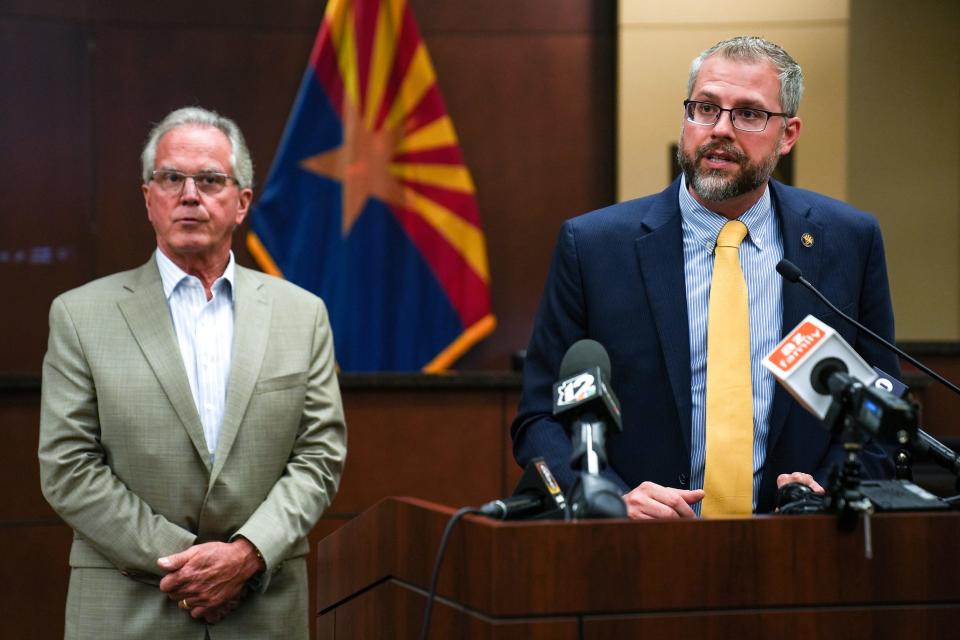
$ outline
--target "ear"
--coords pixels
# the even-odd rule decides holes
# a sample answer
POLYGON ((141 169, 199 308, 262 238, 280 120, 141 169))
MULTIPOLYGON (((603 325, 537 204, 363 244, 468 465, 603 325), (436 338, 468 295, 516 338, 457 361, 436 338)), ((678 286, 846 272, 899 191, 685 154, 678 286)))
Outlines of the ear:
POLYGON ((239 203, 234 224, 239 226, 247 216, 253 196, 253 192, 251 188, 240 189, 239 196, 239 203))
POLYGON ((788 119, 781 138, 779 151, 781 155, 787 155, 796 143, 799 137, 802 125, 802 120, 798 117, 793 117, 788 119))
POLYGON ((148 220, 152 221, 150 213, 150 189, 149 184, 142 184, 142 191, 144 198, 145 207, 147 211, 148 220))

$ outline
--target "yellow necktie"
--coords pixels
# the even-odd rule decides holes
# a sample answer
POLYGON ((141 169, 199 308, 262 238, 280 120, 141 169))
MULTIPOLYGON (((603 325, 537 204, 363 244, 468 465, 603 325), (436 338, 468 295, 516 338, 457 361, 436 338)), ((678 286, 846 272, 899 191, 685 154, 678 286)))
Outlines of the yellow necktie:
POLYGON ((737 219, 724 224, 717 239, 708 313, 706 407, 705 495, 701 508, 702 517, 718 517, 752 514, 753 480, 753 405, 751 375, 748 294, 739 259, 739 246, 747 233, 747 227, 737 219))

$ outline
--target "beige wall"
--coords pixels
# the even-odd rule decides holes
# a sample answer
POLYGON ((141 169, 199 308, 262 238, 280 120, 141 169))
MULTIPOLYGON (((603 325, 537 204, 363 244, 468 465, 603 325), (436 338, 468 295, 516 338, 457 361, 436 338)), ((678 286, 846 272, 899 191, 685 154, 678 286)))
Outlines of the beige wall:
POLYGON ((877 214, 884 233, 897 321, 897 338, 909 340, 960 340, 960 32, 960 3, 955 0, 853 0, 851 4, 851 36, 848 167, 850 203, 877 214))
POLYGON ((700 51, 719 40, 736 35, 760 35, 780 44, 804 67, 806 90, 800 109, 803 128, 794 159, 796 185, 848 201, 877 215, 886 241, 899 340, 960 340, 960 87, 959 2, 955 0, 809 0, 803 3, 730 1, 721 5, 701 0, 619 0, 617 194, 620 201, 661 190, 669 180, 669 146, 678 140, 689 63, 700 51), (911 127, 906 119, 921 107, 925 121, 911 127))
POLYGON ((721 4, 699 0, 660 2, 641 0, 620 0, 618 79, 618 198, 622 200, 661 190, 669 182, 669 145, 678 141, 690 62, 704 49, 722 39, 743 34, 763 36, 783 46, 802 64, 807 81, 799 113, 804 124, 795 152, 795 184, 843 199, 847 194, 845 145, 835 143, 846 139, 848 1, 844 0, 811 0, 801 3, 769 3, 761 7, 754 1, 735 0, 721 4))

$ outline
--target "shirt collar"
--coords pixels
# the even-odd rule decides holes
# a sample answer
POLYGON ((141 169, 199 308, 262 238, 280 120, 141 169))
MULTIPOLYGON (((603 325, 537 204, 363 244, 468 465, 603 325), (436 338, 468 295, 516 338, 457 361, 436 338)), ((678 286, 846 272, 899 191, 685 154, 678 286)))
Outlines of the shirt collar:
MULTIPOLYGON (((184 280, 194 277, 184 271, 170 259, 158 248, 155 252, 156 260, 160 274, 165 296, 168 301, 175 290, 184 280)), ((235 284, 235 266, 234 253, 230 251, 227 265, 223 273, 214 283, 214 288, 223 280, 227 285, 224 290, 227 294, 231 294, 235 284)))
MULTIPOLYGON (((681 174, 679 194, 679 204, 684 225, 692 232, 698 243, 703 245, 712 253, 717 237, 727 218, 711 211, 699 203, 690 193, 686 184, 685 175, 681 174)), ((770 233, 773 214, 772 201, 768 182, 760 199, 738 218, 748 228, 748 238, 758 249, 763 250, 767 234, 770 233)))

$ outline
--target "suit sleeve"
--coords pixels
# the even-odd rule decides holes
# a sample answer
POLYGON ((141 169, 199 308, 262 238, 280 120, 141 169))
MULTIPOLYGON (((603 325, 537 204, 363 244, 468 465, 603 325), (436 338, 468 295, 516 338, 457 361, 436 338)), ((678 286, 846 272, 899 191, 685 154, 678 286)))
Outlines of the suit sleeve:
POLYGON ((114 475, 101 444, 96 386, 75 325, 64 302, 58 298, 51 305, 48 349, 43 362, 40 433, 38 453, 42 493, 59 516, 115 566, 136 576, 161 575, 156 563, 158 558, 184 550, 194 543, 196 535, 157 514, 114 475))
POLYGON ((339 483, 346 455, 346 428, 336 373, 332 335, 325 306, 318 300, 303 414, 292 450, 284 472, 268 493, 265 499, 232 538, 243 536, 253 543, 262 554, 267 568, 259 588, 266 589, 271 575, 296 543, 305 538, 335 496, 339 483))
MULTIPOLYGON (((567 221, 561 229, 524 363, 522 390, 518 413, 511 427, 514 455, 517 462, 524 467, 532 458, 540 456, 544 458, 563 490, 568 492, 576 477, 570 467, 572 447, 564 428, 552 415, 552 386, 558 376, 563 355, 573 343, 588 336, 587 327, 587 310, 585 306, 575 236, 571 223, 567 221)), ((607 469, 602 473, 624 492, 629 490, 625 482, 612 470, 607 469)))
MULTIPOLYGON (((859 321, 889 342, 894 342, 895 338, 894 318, 882 237, 879 227, 874 223, 869 253, 859 303, 859 321)), ((871 365, 876 366, 897 378, 901 376, 898 357, 888 349, 863 333, 858 332, 854 347, 871 365)))

